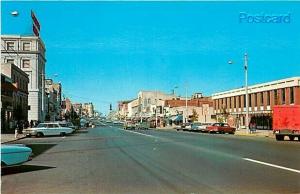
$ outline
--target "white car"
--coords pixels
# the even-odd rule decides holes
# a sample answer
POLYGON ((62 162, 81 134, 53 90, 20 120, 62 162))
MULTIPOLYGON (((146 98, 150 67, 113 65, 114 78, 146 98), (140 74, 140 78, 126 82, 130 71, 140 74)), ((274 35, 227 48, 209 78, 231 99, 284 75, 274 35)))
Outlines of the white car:
POLYGON ((63 127, 58 123, 41 123, 35 128, 24 129, 23 132, 26 136, 34 136, 38 137, 55 135, 59 135, 64 136, 68 134, 70 134, 74 132, 74 129, 67 127, 63 127))
POLYGON ((19 165, 31 159, 32 153, 32 149, 21 144, 9 145, 7 145, 1 144, 1 167, 16 165, 19 165))

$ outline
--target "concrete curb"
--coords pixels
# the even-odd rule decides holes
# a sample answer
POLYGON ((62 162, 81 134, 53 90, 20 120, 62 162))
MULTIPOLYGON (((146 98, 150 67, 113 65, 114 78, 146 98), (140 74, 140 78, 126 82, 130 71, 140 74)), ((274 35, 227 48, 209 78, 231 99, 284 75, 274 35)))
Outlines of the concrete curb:
POLYGON ((2 142, 0 143, 2 144, 9 143, 19 140, 26 138, 26 136, 25 136, 15 139, 2 142))

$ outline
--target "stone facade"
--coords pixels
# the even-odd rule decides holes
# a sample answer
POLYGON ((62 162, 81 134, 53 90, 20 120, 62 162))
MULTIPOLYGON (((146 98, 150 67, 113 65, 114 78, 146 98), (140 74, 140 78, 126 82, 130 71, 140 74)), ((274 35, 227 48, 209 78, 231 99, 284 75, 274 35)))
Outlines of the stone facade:
POLYGON ((44 121, 45 113, 45 94, 43 88, 44 88, 45 66, 46 61, 45 54, 45 47, 43 41, 39 37, 33 36, 6 35, 5 35, 1 35, 1 44, 3 45, 1 48, 1 63, 10 63, 14 64, 24 71, 29 77, 28 92, 29 90, 28 100, 28 104, 30 108, 28 111, 28 120, 44 121))

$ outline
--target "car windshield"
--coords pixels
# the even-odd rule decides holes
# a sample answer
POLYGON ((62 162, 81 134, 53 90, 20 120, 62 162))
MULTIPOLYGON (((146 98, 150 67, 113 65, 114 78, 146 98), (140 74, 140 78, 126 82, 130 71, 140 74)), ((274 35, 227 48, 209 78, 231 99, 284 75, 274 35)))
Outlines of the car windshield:
POLYGON ((43 123, 41 123, 37 125, 37 128, 46 128, 47 126, 47 124, 43 123))

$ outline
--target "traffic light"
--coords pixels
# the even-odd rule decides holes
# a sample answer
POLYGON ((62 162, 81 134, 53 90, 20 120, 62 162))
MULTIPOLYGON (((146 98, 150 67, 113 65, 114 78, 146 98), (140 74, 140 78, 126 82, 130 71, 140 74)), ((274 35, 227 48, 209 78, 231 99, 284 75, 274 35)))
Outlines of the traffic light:
POLYGON ((110 112, 112 109, 112 104, 110 104, 110 112))

